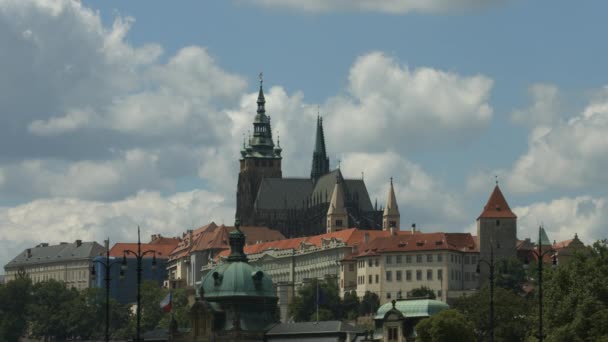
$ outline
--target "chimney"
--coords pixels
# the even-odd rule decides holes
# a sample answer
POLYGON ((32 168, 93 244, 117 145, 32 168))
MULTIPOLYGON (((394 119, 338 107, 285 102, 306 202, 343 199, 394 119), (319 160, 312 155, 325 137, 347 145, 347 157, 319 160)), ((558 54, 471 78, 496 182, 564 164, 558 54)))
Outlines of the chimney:
POLYGON ((82 244, 82 240, 79 239, 75 241, 77 247, 80 247, 82 244))
POLYGON ((411 234, 415 234, 416 232, 416 224, 414 223, 412 223, 411 228, 411 234))

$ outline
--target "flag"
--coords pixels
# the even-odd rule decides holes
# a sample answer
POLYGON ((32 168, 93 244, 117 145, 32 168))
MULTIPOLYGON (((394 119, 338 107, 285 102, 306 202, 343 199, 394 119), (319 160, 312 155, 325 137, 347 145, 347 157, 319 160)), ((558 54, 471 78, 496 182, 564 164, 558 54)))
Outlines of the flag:
POLYGON ((163 311, 166 312, 170 312, 172 308, 172 294, 170 291, 165 298, 160 302, 160 306, 163 311))

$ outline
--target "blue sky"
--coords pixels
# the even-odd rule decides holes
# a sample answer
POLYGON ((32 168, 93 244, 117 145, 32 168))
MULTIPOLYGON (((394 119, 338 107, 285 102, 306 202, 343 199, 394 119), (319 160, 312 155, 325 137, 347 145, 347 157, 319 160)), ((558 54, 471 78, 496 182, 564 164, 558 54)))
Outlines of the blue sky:
POLYGON ((180 1, 178 6, 164 1, 0 1, 0 44, 5 62, 0 67, 0 110, 2 114, 0 170, 0 247, 0 262, 5 262, 21 250, 36 243, 81 239, 133 240, 137 223, 146 234, 174 235, 211 221, 232 223, 239 146, 253 118, 258 73, 263 70, 269 110, 285 151, 284 175, 308 175, 317 104, 326 119, 326 131, 332 167, 340 160, 346 176, 359 177, 363 170, 372 197, 384 201, 389 177, 394 177, 403 222, 414 222, 425 231, 474 231, 474 223, 492 189, 496 173, 506 197, 519 216, 519 238, 528 237, 543 222, 551 239, 570 239, 576 232, 586 243, 606 237, 608 142, 608 101, 605 33, 607 4, 595 0, 574 5, 566 1, 487 1, 483 7, 474 0, 413 2, 409 0, 365 1, 268 0, 180 1))

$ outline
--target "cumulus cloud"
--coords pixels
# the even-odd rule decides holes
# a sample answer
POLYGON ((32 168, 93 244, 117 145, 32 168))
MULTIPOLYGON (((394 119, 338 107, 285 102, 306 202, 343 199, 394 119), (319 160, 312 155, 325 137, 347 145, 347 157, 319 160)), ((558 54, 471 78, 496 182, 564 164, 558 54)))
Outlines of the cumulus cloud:
POLYGON ((373 52, 358 58, 350 70, 349 77, 348 96, 339 96, 331 99, 326 103, 328 141, 340 151, 358 151, 372 149, 383 149, 387 146, 398 146, 402 151, 430 146, 441 146, 441 142, 451 142, 472 139, 470 133, 484 128, 492 117, 492 109, 488 101, 493 82, 490 78, 482 75, 466 76, 427 67, 412 69, 405 65, 400 65, 395 59, 380 52, 373 52), (382 138, 378 140, 378 132, 382 132, 382 138))
POLYGON ((605 135, 608 130, 608 90, 604 90, 581 113, 567 121, 560 121, 547 128, 534 132, 531 136, 527 152, 517 160, 510 174, 509 183, 514 192, 538 192, 549 188, 556 189, 576 190, 607 183, 608 175, 605 171, 608 167, 608 140, 605 135))
POLYGON ((559 118, 559 111, 560 105, 558 88, 552 84, 537 83, 530 86, 528 92, 532 100, 532 104, 528 107, 524 109, 515 110, 511 115, 512 120, 517 123, 525 125, 534 128, 534 127, 551 125, 553 123, 559 118))
POLYGON ((384 205, 387 197, 389 181, 392 176, 401 216, 402 228, 407 228, 409 223, 417 223, 423 230, 430 231, 444 230, 453 231, 461 231, 464 223, 470 220, 465 214, 459 197, 447 191, 443 185, 424 171, 421 166, 406 159, 392 151, 378 153, 347 153, 342 156, 341 169, 346 178, 360 176, 362 171, 371 199, 378 199, 379 206, 384 205))
POLYGON ((608 238, 606 231, 606 223, 608 219, 607 201, 604 197, 579 196, 575 197, 563 197, 547 202, 539 202, 526 206, 512 208, 518 216, 518 235, 519 239, 528 238, 537 241, 538 227, 542 224, 551 240, 561 241, 573 238, 576 233, 582 241, 588 244, 600 239, 608 238))
MULTIPOLYGON (((167 196, 163 196, 157 192, 149 192, 143 191, 119 201, 109 202, 89 201, 72 198, 58 198, 40 199, 14 207, 0 207, 0 248, 3 252, 0 257, 4 264, 26 247, 35 245, 41 242, 55 243, 80 239, 87 241, 102 241, 108 237, 114 242, 135 241, 138 224, 142 231, 142 240, 146 241, 150 235, 160 233, 166 236, 178 236, 187 229, 195 228, 200 224, 214 220, 218 224, 223 223, 224 218, 233 216, 232 204, 230 200, 216 194, 203 190, 186 191, 167 196)), ((229 225, 234 222, 224 222, 229 225)))
POLYGON ((371 0, 239 0, 243 3, 251 3, 259 6, 273 8, 282 8, 310 12, 358 11, 365 12, 376 12, 396 14, 404 14, 412 12, 418 12, 431 13, 444 12, 474 8, 491 5, 501 2, 500 0, 429 0, 422 1, 416 0, 385 0, 381 1, 371 0))

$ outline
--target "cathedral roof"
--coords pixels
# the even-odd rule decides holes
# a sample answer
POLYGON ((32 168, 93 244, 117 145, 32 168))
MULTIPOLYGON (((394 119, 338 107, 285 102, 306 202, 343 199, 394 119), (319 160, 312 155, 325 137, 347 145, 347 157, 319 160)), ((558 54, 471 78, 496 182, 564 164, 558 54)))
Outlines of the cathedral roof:
POLYGON ((483 211, 478 218, 518 218, 511 210, 498 185, 496 185, 485 206, 483 211))
MULTIPOLYGON (((346 198, 345 197, 346 202, 352 201, 353 199, 358 198, 359 208, 364 211, 372 211, 373 207, 365 184, 362 179, 343 179, 343 187, 346 198)), ((328 202, 335 186, 336 181, 336 177, 341 177, 340 170, 336 169, 320 177, 316 183, 312 192, 312 198, 321 198, 322 202, 328 202)))

